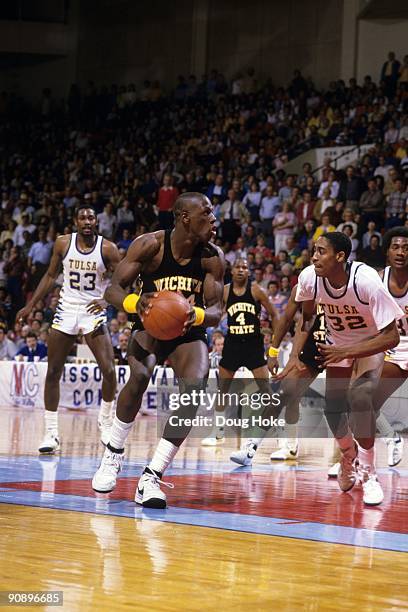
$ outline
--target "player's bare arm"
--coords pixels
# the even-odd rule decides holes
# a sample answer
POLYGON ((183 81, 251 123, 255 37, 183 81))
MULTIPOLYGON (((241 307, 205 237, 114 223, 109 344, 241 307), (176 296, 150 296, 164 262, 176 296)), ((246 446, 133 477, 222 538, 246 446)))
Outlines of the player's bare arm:
MULTIPOLYGON (((295 300, 296 292, 296 286, 292 290, 288 303, 282 316, 276 320, 276 323, 273 330, 274 332, 272 339, 271 346, 274 349, 278 350, 282 340, 288 331, 298 309, 299 305, 295 300)), ((276 351, 276 355, 272 355, 268 354, 268 368, 270 372, 276 372, 278 360, 277 361, 278 354, 276 351)))
POLYGON ((270 318, 272 325, 273 332, 275 331, 278 322, 279 316, 276 309, 269 299, 269 298, 266 292, 257 282, 252 283, 251 291, 254 299, 260 302, 267 312, 270 318))
POLYGON ((206 273, 203 290, 204 302, 206 309, 203 323, 204 327, 216 326, 221 319, 223 311, 224 297, 224 285, 225 261, 222 251, 217 247, 218 256, 203 259, 202 262, 206 273))
POLYGON ((30 313, 36 302, 44 298, 53 288, 60 271, 62 261, 69 247, 71 236, 69 235, 63 235, 56 238, 52 254, 48 269, 41 280, 28 303, 17 313, 16 318, 17 321, 23 321, 30 313))
MULTIPOLYGON (((151 233, 139 237, 131 244, 124 258, 118 263, 112 276, 111 282, 105 292, 104 298, 109 303, 113 305, 119 310, 123 310, 123 302, 127 294, 126 289, 132 285, 135 281, 144 267, 151 263, 160 251, 161 246, 161 242, 155 233, 151 233)), ((150 307, 150 301, 153 294, 143 294, 137 304, 137 312, 141 317, 150 307)))
POLYGON ((323 344, 317 343, 318 349, 322 356, 324 366, 340 362, 345 359, 366 357, 384 352, 393 348, 399 344, 400 338, 396 322, 395 320, 384 328, 375 336, 362 343, 347 346, 337 347, 333 345, 323 344))
MULTIPOLYGON (((103 239, 102 248, 102 252, 103 258, 107 268, 107 273, 113 273, 120 261, 120 256, 118 248, 113 242, 103 239)), ((107 306, 107 302, 104 298, 92 300, 87 306, 86 309, 89 313, 97 314, 105 310, 107 306)))
MULTIPOLYGON (((288 363, 279 375, 276 376, 277 379, 283 379, 295 368, 300 370, 304 370, 304 365, 299 361, 299 356, 302 351, 307 338, 314 324, 316 316, 316 305, 314 300, 302 302, 302 312, 301 317, 297 324, 291 353, 288 363)), ((293 314, 292 321, 299 305, 293 300, 296 307, 295 313, 293 314)), ((293 304, 289 310, 290 315, 293 311, 293 304)))

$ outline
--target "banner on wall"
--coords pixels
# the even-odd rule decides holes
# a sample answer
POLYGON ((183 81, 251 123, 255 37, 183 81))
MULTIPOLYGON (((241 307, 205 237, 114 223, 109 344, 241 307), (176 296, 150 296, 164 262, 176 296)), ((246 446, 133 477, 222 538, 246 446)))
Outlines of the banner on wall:
MULTIPOLYGON (((6 361, 0 363, 1 382, 0 387, 0 406, 20 406, 29 408, 43 408, 44 387, 47 368, 47 363, 39 362, 34 363, 6 361)), ((87 364, 66 364, 62 375, 60 389, 60 406, 75 410, 79 410, 99 407, 101 400, 101 388, 102 376, 99 368, 95 363, 87 364)), ((156 366, 143 399, 142 410, 144 414, 155 414, 158 408, 163 411, 169 410, 169 398, 170 394, 178 391, 178 382, 172 368, 156 366)), ((389 421, 400 431, 408 430, 408 412, 406 408, 408 400, 408 380, 387 402, 383 410, 389 421)), ((128 380, 130 370, 128 366, 116 366, 116 371, 119 393, 128 380)), ((321 396, 322 386, 317 386, 319 379, 310 387, 313 394, 321 396)), ((251 374, 243 368, 237 372, 237 377, 247 377, 251 374)), ((217 378, 219 371, 212 369, 209 374, 211 379, 217 378)))

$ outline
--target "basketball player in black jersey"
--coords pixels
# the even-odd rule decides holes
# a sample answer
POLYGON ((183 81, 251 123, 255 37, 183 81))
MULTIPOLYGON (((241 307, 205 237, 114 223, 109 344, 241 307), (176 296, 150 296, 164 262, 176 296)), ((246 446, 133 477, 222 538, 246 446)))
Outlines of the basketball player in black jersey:
MULTIPOLYGON (((224 286, 223 300, 227 316, 228 331, 225 339, 222 356, 219 366, 219 385, 221 394, 228 393, 236 371, 241 367, 245 367, 252 372, 254 379, 269 381, 269 374, 265 357, 264 341, 260 329, 260 316, 261 305, 265 308, 271 319, 272 326, 274 330, 278 318, 277 311, 270 301, 264 289, 249 279, 249 271, 247 259, 239 258, 235 262, 232 268, 232 282, 224 286)), ((224 441, 224 428, 220 426, 215 428, 214 433, 202 441, 203 446, 213 446, 224 441)), ((220 416, 224 411, 223 406, 217 406, 216 411, 220 416)))
MULTIPOLYGON (((324 314, 320 308, 299 357, 296 349, 301 332, 298 325, 293 341, 293 346, 289 360, 284 370, 284 378, 281 384, 281 397, 290 399, 287 403, 280 406, 279 413, 285 406, 285 432, 286 436, 279 450, 271 454, 271 460, 297 459, 298 453, 298 442, 296 434, 299 417, 299 401, 308 388, 323 369, 316 343, 325 341, 325 333, 324 314)), ((244 442, 241 449, 230 456, 231 460, 241 465, 250 465, 257 449, 269 429, 258 427, 252 437, 244 442)), ((275 330, 279 335, 281 328, 287 330, 293 321, 301 305, 295 302, 296 286, 292 290, 288 303, 282 316, 277 322, 275 330)), ((277 355, 273 357, 268 355, 268 367, 271 373, 276 372, 277 364, 277 355)), ((267 411, 263 416, 268 417, 267 411)), ((278 416, 277 412, 273 416, 278 416)))
MULTIPOLYGON (((141 405, 143 394, 147 387, 154 367, 158 360, 167 359, 178 379, 187 385, 189 381, 198 381, 201 386, 208 376, 209 364, 205 328, 219 324, 222 313, 223 281, 225 265, 222 251, 210 242, 215 235, 215 218, 211 204, 207 197, 199 193, 184 193, 176 201, 174 208, 175 228, 171 231, 159 231, 141 236, 132 243, 125 257, 120 263, 104 296, 116 308, 139 314, 139 329, 134 332, 128 349, 128 360, 131 372, 129 380, 118 397, 117 408, 110 439, 100 466, 92 481, 93 490, 104 492, 112 491, 122 465, 125 442, 141 405), (173 341, 158 341, 142 329, 143 316, 151 307, 156 292, 166 288, 181 293, 192 303, 190 316, 183 335, 173 341), (143 283, 142 296, 127 295, 126 288, 132 285, 140 274, 143 283)), ((151 461, 140 478, 134 500, 145 507, 166 508, 166 496, 160 488, 162 474, 171 462, 188 432, 187 427, 181 432, 168 422, 151 461)), ((192 418, 192 406, 178 411, 178 416, 192 418)))

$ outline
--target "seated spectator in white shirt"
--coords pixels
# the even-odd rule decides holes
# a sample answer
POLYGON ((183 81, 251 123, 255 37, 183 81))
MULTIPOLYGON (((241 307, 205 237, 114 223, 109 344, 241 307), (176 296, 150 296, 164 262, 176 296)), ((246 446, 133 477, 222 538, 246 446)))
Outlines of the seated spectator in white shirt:
POLYGON ((111 240, 113 237, 117 222, 116 216, 113 213, 113 206, 109 201, 105 207, 103 213, 99 213, 97 216, 99 233, 106 238, 111 240))
POLYGON ((342 218, 343 218, 343 222, 338 225, 337 229, 338 230, 336 231, 343 232, 343 228, 347 225, 351 226, 353 231, 352 234, 352 238, 356 237, 358 231, 358 227, 357 222, 356 224, 354 220, 355 216, 354 213, 351 209, 347 208, 346 208, 343 213, 342 218))
POLYGON ((4 325, 0 323, 0 360, 2 361, 9 360, 13 360, 17 352, 17 348, 15 344, 6 336, 6 329, 4 325))
POLYGON ((334 171, 330 170, 328 176, 328 180, 322 182, 319 188, 318 194, 318 198, 322 198, 325 189, 328 188, 330 189, 330 197, 334 199, 337 198, 340 186, 339 182, 336 180, 336 176, 334 171))
POLYGON ((381 233, 377 231, 376 230, 376 225, 374 221, 369 221, 367 225, 367 231, 363 234, 362 239, 362 248, 364 249, 370 246, 371 238, 374 235, 378 237, 379 243, 381 246, 382 238, 381 233))

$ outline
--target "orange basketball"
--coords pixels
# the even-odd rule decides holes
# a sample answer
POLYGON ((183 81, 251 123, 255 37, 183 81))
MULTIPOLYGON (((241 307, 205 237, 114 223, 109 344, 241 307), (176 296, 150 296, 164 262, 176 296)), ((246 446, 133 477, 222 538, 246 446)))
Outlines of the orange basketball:
POLYGON ((190 304, 183 296, 177 293, 169 291, 161 291, 156 298, 152 298, 152 307, 148 314, 143 317, 143 326, 150 335, 159 340, 171 340, 181 335, 190 310, 190 304))

